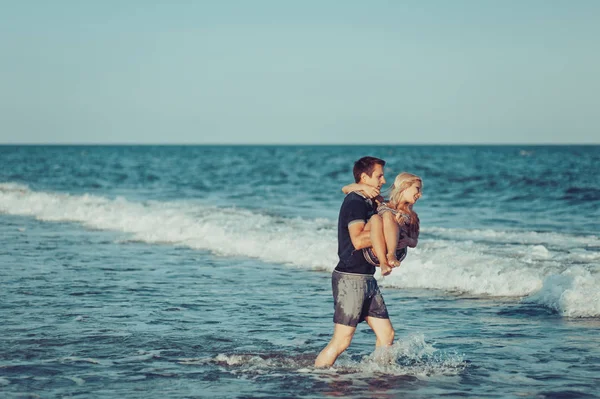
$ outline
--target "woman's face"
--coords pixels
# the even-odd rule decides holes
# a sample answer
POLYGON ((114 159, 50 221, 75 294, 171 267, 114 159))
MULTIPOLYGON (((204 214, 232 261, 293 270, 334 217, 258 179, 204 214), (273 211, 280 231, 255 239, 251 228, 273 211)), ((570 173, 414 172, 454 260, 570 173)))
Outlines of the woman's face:
POLYGON ((402 193, 402 200, 403 202, 407 202, 411 204, 413 204, 421 197, 422 193, 422 182, 417 180, 408 188, 402 193))

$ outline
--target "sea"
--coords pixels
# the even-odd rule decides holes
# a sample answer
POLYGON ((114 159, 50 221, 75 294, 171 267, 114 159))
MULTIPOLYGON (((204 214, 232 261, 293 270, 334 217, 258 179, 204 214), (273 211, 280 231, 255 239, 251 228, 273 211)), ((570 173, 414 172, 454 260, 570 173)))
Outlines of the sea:
POLYGON ((0 149, 0 398, 330 398, 600 398, 600 146, 512 146, 454 145, 326 146, 230 145, 198 146, 4 145, 0 149), (419 244, 390 276, 376 275, 396 332, 395 344, 387 350, 374 350, 375 336, 365 323, 360 324, 351 345, 331 368, 314 369, 313 360, 333 335, 331 273, 337 262, 337 217, 343 198, 341 187, 353 181, 353 161, 367 155, 386 159, 384 195, 395 175, 405 170, 423 178, 423 197, 414 205, 422 224, 419 244))

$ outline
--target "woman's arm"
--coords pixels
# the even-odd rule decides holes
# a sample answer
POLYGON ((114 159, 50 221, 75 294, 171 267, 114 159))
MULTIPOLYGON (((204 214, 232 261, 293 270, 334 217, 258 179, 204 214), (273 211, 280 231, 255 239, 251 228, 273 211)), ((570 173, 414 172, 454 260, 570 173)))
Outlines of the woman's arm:
POLYGON ((407 246, 413 248, 415 248, 416 247, 418 243, 418 239, 417 238, 413 238, 409 237, 407 239, 407 246))
POLYGON ((418 239, 416 239, 409 237, 403 237, 399 239, 397 248, 408 247, 414 248, 416 247, 418 243, 418 239))
POLYGON ((373 198, 379 196, 380 190, 375 187, 370 186, 366 184, 360 183, 352 183, 347 185, 342 188, 343 194, 347 194, 354 191, 362 191, 367 198, 373 198))
POLYGON ((414 248, 418 245, 419 229, 417 225, 416 229, 408 224, 410 219, 405 215, 401 213, 397 213, 396 220, 400 226, 400 235, 399 240, 398 247, 409 247, 414 248))
POLYGON ((419 226, 417 226, 416 231, 412 229, 409 229, 409 232, 407 236, 407 241, 408 239, 407 245, 412 248, 416 247, 418 243, 419 233, 419 226))

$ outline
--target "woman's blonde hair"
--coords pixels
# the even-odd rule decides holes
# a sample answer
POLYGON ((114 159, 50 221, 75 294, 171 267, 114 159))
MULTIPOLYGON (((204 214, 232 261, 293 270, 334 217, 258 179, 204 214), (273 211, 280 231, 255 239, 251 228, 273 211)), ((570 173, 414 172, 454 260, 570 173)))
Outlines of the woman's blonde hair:
POLYGON ((406 206, 406 202, 402 204, 400 200, 404 191, 412 186, 416 182, 420 182, 422 185, 422 180, 420 177, 410 173, 403 172, 397 175, 392 186, 391 185, 389 201, 390 206, 406 214, 410 215, 410 230, 418 234, 420 222, 417 213, 413 211, 411 207, 406 206))

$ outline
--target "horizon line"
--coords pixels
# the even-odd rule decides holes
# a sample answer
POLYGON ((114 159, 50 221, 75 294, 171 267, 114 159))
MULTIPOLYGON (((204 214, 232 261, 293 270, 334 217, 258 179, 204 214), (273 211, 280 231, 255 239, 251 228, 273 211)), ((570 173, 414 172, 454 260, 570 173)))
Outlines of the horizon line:
POLYGON ((4 143, 0 142, 0 146, 6 147, 11 146, 113 146, 211 146, 215 147, 236 146, 288 146, 292 147, 311 146, 367 146, 374 147, 397 146, 599 146, 600 142, 553 143, 500 143, 496 142, 488 143, 473 142, 457 143, 439 142, 441 143, 418 143, 414 142, 408 143, 266 143, 188 143, 184 142, 178 143, 164 143, 158 142, 154 143, 118 142, 109 142, 105 143, 99 142, 58 142, 52 143, 48 142, 4 143))

